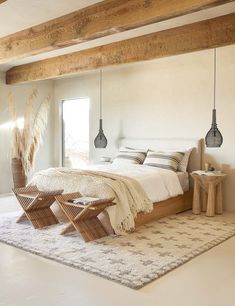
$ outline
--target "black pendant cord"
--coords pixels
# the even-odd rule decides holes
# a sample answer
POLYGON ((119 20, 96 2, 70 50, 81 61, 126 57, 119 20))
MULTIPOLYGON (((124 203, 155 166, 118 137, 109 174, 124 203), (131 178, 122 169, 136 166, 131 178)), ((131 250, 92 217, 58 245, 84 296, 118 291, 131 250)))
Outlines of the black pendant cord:
POLYGON ((216 61, 216 48, 214 48, 214 108, 215 110, 216 96, 216 76, 217 72, 216 61))
POLYGON ((102 68, 100 71, 100 119, 102 119, 102 68))
POLYGON ((215 106, 216 102, 216 75, 217 71, 216 62, 217 64, 216 57, 216 48, 214 48, 214 85, 213 83, 214 87, 214 103, 212 119, 212 124, 214 136, 216 136, 216 130, 217 126, 216 119, 216 110, 215 106))
POLYGON ((99 130, 98 134, 95 138, 94 142, 95 148, 106 148, 107 144, 107 139, 104 134, 102 124, 102 88, 102 70, 100 70, 100 113, 99 126, 99 130))

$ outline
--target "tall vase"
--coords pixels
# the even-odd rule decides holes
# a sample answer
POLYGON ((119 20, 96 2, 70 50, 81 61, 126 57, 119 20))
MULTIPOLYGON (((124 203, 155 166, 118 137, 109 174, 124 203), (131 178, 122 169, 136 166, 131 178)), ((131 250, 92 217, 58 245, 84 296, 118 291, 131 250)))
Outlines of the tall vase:
POLYGON ((12 158, 11 165, 12 170, 12 174, 14 186, 14 188, 18 188, 25 187, 27 183, 27 178, 24 171, 21 160, 16 158, 12 158))

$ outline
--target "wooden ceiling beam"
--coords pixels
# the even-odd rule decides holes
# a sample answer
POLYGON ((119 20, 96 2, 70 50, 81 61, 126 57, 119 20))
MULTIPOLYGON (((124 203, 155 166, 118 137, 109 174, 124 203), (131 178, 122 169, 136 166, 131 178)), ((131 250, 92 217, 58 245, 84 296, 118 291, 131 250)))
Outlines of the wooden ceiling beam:
POLYGON ((234 0, 157 0, 153 1, 139 0, 106 0, 58 18, 27 29, 5 37, 0 38, 0 64, 5 64, 15 60, 51 51, 109 35, 114 33, 121 32, 168 19, 201 10, 206 8, 213 7, 233 1, 234 0))
POLYGON ((154 59, 196 51, 233 44, 235 44, 235 13, 179 27, 118 42, 89 49, 36 62, 15 67, 6 72, 6 80, 7 84, 21 83, 58 77, 109 66, 154 59))

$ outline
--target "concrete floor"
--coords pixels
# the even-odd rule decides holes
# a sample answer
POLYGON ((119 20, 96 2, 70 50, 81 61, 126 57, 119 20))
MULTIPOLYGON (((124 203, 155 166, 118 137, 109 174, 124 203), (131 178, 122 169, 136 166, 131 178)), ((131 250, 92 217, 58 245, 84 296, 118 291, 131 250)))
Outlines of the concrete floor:
MULTIPOLYGON (((137 291, 125 287, 97 276, 92 275, 34 255, 0 243, 0 306, 60 306, 64 305, 69 306, 133 306, 157 306, 235 306, 235 236, 216 247, 201 255, 141 289, 137 291)), ((0 213, 17 210, 18 206, 13 197, 0 197, 0 213)), ((235 214, 223 214, 227 220, 235 220, 235 214)))

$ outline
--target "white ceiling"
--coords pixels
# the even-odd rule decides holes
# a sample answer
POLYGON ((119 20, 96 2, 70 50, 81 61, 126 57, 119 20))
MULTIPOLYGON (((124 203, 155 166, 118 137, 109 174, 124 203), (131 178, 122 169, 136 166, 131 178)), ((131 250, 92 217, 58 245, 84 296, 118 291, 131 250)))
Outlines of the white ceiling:
MULTIPOLYGON (((0 5, 0 37, 9 34, 14 33, 23 29, 49 20, 63 15, 100 1, 88 0, 68 0, 64 1, 48 0, 8 0, 8 1, 0 5)), ((235 1, 230 3, 213 8, 201 11, 154 24, 142 27, 138 29, 123 32, 73 46, 49 52, 23 59, 14 61, 10 64, 4 65, 0 65, 0 71, 5 71, 14 66, 23 64, 68 53, 98 46, 125 39, 163 30, 186 24, 187 24, 235 12, 235 1)))

